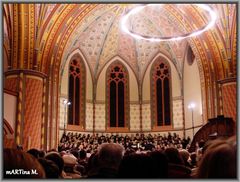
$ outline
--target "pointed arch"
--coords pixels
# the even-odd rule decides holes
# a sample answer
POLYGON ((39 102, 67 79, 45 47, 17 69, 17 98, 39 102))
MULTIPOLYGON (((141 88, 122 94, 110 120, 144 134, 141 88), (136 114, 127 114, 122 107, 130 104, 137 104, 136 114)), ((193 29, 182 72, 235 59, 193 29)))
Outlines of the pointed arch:
POLYGON ((68 101, 72 103, 68 106, 68 117, 67 122, 68 120, 68 125, 80 126, 80 128, 85 128, 85 111, 86 95, 85 91, 86 85, 86 70, 84 62, 82 57, 78 54, 74 54, 71 58, 69 62, 68 73, 69 71, 68 82, 68 101))
POLYGON ((117 130, 119 129, 128 128, 129 130, 129 75, 126 67, 118 60, 116 60, 110 65, 109 66, 106 73, 106 118, 107 122, 106 124, 107 129, 112 129, 112 128, 117 130))
POLYGON ((151 104, 152 128, 155 129, 160 129, 164 127, 171 128, 173 123, 172 118, 172 101, 171 76, 171 69, 170 65, 167 60, 166 60, 162 57, 158 56, 152 65, 150 74, 151 82, 151 104))

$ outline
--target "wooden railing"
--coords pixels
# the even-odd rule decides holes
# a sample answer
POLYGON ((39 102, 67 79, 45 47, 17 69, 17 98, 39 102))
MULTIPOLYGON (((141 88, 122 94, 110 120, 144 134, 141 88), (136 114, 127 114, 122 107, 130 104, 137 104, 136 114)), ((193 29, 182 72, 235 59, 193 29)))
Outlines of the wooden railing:
POLYGON ((233 136, 236 132, 236 128, 235 123, 232 118, 225 117, 222 115, 221 115, 216 118, 209 119, 207 123, 198 130, 198 131, 194 136, 190 147, 189 152, 194 152, 195 150, 196 142, 198 142, 201 140, 208 141, 209 139, 222 137, 228 137, 233 136))

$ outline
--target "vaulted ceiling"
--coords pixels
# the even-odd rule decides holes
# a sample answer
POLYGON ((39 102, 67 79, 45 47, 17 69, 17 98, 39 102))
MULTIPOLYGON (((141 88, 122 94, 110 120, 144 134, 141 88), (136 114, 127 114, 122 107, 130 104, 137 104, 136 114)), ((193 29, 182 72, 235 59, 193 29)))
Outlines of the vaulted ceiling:
MULTIPOLYGON (((168 57, 173 63, 178 71, 180 77, 182 76, 183 62, 186 52, 190 46, 198 62, 200 73, 204 76, 203 80, 212 79, 210 75, 215 75, 214 80, 222 79, 232 75, 236 75, 236 4, 208 4, 217 14, 217 19, 214 27, 198 36, 177 41, 154 42, 143 40, 137 40, 122 31, 120 25, 120 21, 123 15, 134 7, 139 6, 138 4, 31 4, 26 8, 20 9, 13 6, 13 4, 4 4, 4 43, 5 49, 13 50, 14 43, 10 43, 14 40, 14 25, 20 25, 21 21, 17 24, 14 15, 18 15, 19 10, 31 13, 28 23, 34 22, 32 27, 28 27, 28 32, 33 32, 34 36, 34 41, 33 45, 36 53, 36 60, 32 59, 27 63, 23 63, 23 67, 31 69, 35 66, 37 70, 58 77, 68 57, 74 50, 78 49, 82 52, 90 67, 93 78, 95 79, 105 64, 115 56, 119 56, 129 64, 141 81, 141 79, 149 62, 153 59, 156 54, 160 52, 168 57)), ((194 31, 206 25, 209 20, 209 16, 205 11, 193 4, 165 4, 156 8, 147 8, 131 19, 130 25, 134 30, 148 35, 167 36, 176 36, 194 31)), ((12 68, 20 67, 14 55, 8 62, 12 68)))

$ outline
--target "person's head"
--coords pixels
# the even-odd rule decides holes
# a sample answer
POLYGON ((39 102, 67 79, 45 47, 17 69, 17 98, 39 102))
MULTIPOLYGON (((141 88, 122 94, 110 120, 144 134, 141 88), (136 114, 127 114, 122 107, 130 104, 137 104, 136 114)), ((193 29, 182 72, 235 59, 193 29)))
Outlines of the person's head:
POLYGON ((46 154, 44 150, 40 150, 39 153, 39 158, 44 158, 46 154))
POLYGON ((167 156, 161 151, 152 151, 154 152, 150 152, 149 154, 152 158, 153 159, 153 163, 154 177, 161 178, 167 178, 168 176, 168 163, 167 156))
POLYGON ((183 165, 184 164, 182 159, 180 155, 178 150, 177 149, 173 147, 168 147, 170 148, 165 149, 165 153, 168 159, 169 164, 170 163, 183 165))
POLYGON ((96 171, 99 166, 98 161, 98 154, 99 153, 96 152, 92 153, 88 160, 87 171, 87 173, 91 173, 91 171, 96 171))
POLYGON ((72 150, 71 153, 73 155, 78 159, 79 158, 79 154, 78 150, 72 150))
POLYGON ((98 153, 98 160, 100 167, 106 167, 114 169, 118 169, 119 166, 122 158, 123 156, 124 149, 123 146, 120 145, 115 143, 102 143, 100 147, 98 153))
POLYGON ((67 167, 71 167, 71 168, 75 167, 75 166, 77 163, 77 159, 74 155, 70 154, 65 154, 67 155, 63 155, 63 158, 62 156, 64 163, 65 168, 67 165, 67 167))
POLYGON ((122 178, 153 178, 155 177, 154 174, 155 173, 154 168, 153 161, 149 154, 142 153, 131 153, 133 154, 124 155, 124 156, 119 167, 119 177, 122 178))
POLYGON ((34 148, 31 149, 26 152, 30 154, 33 156, 38 159, 39 157, 39 150, 38 150, 34 148))
POLYGON ((3 161, 4 174, 4 178, 45 178, 45 174, 44 170, 42 166, 35 157, 32 156, 32 155, 17 149, 13 149, 5 148, 3 152, 3 157, 4 163, 3 161))
POLYGON ((77 164, 77 159, 74 155, 70 154, 65 154, 67 155, 63 155, 62 157, 64 161, 64 171, 67 172, 71 173, 75 173, 76 171, 75 172, 78 162, 77 164))
POLYGON ((189 164, 188 163, 188 162, 190 155, 188 151, 184 149, 183 149, 179 151, 179 153, 181 157, 182 158, 185 165, 189 164))
POLYGON ((38 161, 40 162, 44 169, 45 170, 46 178, 57 178, 61 177, 59 175, 59 169, 58 167, 53 161, 42 158, 39 158, 38 161))
POLYGON ((219 139, 212 141, 212 142, 208 147, 201 160, 199 164, 198 173, 198 177, 201 178, 236 178, 237 174, 236 167, 237 169, 237 163, 236 165, 237 160, 237 156, 236 137, 235 139, 235 143, 232 138, 228 140, 219 139))
POLYGON ((85 159, 87 156, 87 154, 85 150, 80 150, 79 153, 79 158, 81 159, 85 159))
POLYGON ((53 161, 58 167, 59 169, 59 176, 63 175, 62 174, 62 173, 64 166, 64 162, 62 157, 56 152, 49 152, 51 153, 47 153, 45 157, 45 159, 53 161))

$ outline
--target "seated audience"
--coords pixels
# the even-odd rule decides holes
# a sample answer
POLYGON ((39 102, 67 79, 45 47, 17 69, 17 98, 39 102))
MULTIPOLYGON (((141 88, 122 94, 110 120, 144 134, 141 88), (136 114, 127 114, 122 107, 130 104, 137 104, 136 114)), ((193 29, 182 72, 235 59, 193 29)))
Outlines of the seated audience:
POLYGON ((24 152, 21 146, 18 146, 18 149, 4 149, 4 178, 63 178, 67 179, 78 178, 122 178, 137 179, 156 178, 160 179, 169 178, 174 178, 178 179, 187 178, 236 178, 237 169, 236 137, 225 139, 218 139, 205 141, 201 140, 196 142, 196 151, 190 154, 188 150, 190 146, 190 138, 182 139, 175 133, 173 134, 169 133, 162 136, 159 134, 146 134, 140 133, 128 135, 116 134, 105 134, 101 133, 92 135, 83 133, 77 133, 69 132, 63 134, 58 147, 58 152, 54 149, 46 151, 34 148, 24 152))

